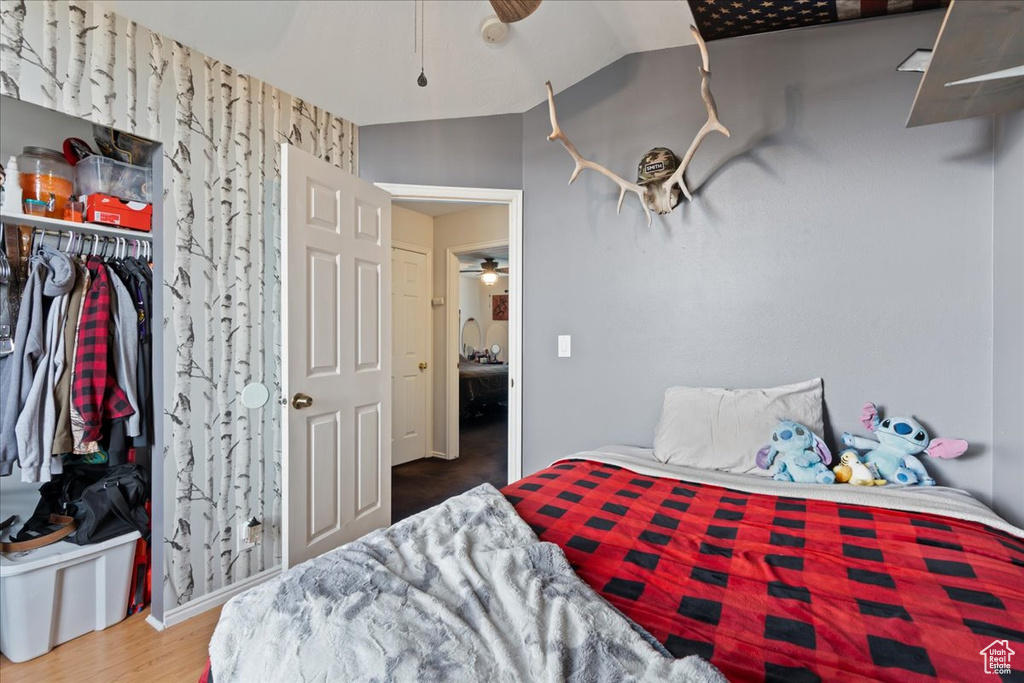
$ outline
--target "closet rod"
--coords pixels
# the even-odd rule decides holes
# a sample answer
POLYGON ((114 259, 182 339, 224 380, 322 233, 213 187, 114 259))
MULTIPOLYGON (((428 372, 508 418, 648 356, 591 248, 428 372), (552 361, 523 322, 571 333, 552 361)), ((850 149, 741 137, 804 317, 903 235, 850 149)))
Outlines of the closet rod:
POLYGON ((128 239, 135 239, 148 242, 153 240, 153 233, 99 224, 74 222, 40 216, 34 216, 22 214, 5 214, 0 214, 0 222, 7 225, 15 225, 30 226, 34 228, 64 231, 70 231, 87 235, 97 235, 107 237, 122 237, 128 239))
POLYGON ((129 244, 134 246, 136 257, 141 252, 145 258, 149 259, 151 246, 149 242, 133 237, 90 234, 82 234, 72 230, 63 231, 57 230, 48 230, 40 228, 32 228, 33 242, 37 236, 44 240, 49 235, 58 237, 58 249, 63 238, 66 234, 70 239, 66 248, 70 249, 75 242, 75 236, 79 239, 79 250, 86 239, 91 240, 93 246, 91 249, 96 256, 95 247, 103 245, 101 253, 105 253, 108 245, 114 245, 116 255, 119 248, 124 247, 126 255, 129 244))

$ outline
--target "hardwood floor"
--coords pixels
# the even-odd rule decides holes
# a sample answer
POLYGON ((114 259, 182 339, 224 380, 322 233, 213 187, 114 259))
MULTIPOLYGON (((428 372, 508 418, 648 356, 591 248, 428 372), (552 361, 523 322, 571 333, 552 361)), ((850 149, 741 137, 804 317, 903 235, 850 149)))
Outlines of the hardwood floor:
POLYGON ((507 410, 479 417, 460 423, 460 457, 454 460, 427 458, 394 467, 392 471, 392 522, 397 522, 411 515, 440 503, 453 496, 487 481, 499 489, 507 484, 507 410))
POLYGON ((133 683, 195 683, 203 672, 208 654, 208 645, 220 613, 220 608, 216 608, 159 633, 145 622, 147 612, 134 615, 107 629, 91 633, 58 646, 46 655, 20 664, 13 663, 5 657, 0 657, 0 679, 4 683, 38 683, 42 681, 54 683, 110 683, 123 681, 133 683))

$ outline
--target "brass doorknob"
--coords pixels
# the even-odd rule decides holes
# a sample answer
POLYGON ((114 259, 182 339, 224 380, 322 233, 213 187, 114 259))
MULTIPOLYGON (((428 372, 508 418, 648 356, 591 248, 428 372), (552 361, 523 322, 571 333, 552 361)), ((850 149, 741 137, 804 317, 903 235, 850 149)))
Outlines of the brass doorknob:
POLYGON ((296 393, 293 397, 291 402, 293 407, 296 409, 302 409, 310 407, 313 403, 313 398, 302 393, 296 393))
POLYGON ((418 367, 421 371, 427 369, 428 365, 426 362, 420 362, 418 367))

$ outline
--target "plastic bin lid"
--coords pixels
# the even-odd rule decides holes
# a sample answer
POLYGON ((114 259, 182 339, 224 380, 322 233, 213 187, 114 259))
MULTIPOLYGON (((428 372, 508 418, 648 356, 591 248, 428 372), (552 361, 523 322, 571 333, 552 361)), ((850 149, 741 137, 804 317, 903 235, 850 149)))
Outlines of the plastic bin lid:
POLYGON ((101 553, 107 549, 135 541, 141 537, 137 530, 99 543, 81 546, 67 541, 60 541, 35 550, 17 553, 0 553, 0 579, 14 576, 70 561, 81 560, 101 553))

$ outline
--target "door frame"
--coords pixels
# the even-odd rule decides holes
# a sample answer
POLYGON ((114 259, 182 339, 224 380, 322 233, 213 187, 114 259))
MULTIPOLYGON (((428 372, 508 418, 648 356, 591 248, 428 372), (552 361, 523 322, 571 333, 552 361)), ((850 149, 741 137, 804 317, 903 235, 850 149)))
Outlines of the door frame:
MULTIPOLYGON (((509 348, 508 461, 507 471, 509 484, 522 477, 522 383, 523 323, 522 293, 523 253, 523 190, 420 185, 411 184, 375 183, 392 195, 392 201, 401 200, 489 204, 504 204, 508 209, 509 285, 509 348)), ((458 451, 458 408, 454 412, 450 409, 453 393, 456 406, 458 401, 457 377, 452 391, 453 368, 457 368, 457 353, 452 353, 458 344, 458 331, 452 338, 451 309, 449 305, 445 318, 450 322, 446 326, 446 393, 448 408, 445 440, 447 453, 458 451)), ((458 327, 458 312, 456 308, 454 328, 458 327)))
MULTIPOLYGON (((433 297, 433 247, 427 247, 407 242, 397 241, 393 239, 391 243, 392 250, 399 249, 424 255, 426 259, 426 279, 430 290, 427 302, 427 321, 428 331, 426 343, 426 355, 429 360, 433 360, 433 313, 430 301, 433 297)), ((427 385, 426 400, 426 418, 425 434, 426 440, 424 457, 430 457, 433 453, 433 375, 434 369, 432 364, 428 364, 428 368, 425 372, 427 385)), ((392 281, 395 276, 394 270, 392 270, 392 281)), ((392 392, 392 402, 395 396, 392 392)), ((394 327, 391 334, 394 335, 394 327)))

